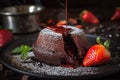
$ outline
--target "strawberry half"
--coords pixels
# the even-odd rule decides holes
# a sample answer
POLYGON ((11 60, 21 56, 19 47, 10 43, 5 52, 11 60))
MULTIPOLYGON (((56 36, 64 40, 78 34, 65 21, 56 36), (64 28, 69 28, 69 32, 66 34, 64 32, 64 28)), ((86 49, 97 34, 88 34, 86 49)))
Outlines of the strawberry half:
POLYGON ((120 8, 116 8, 116 9, 113 14, 111 18, 111 21, 118 19, 120 19, 120 8))
MULTIPOLYGON (((110 42, 108 40, 104 42, 104 45, 103 45, 100 43, 101 44, 96 44, 90 47, 83 61, 83 65, 86 66, 93 66, 103 64, 107 62, 111 59, 111 55, 109 50, 107 49, 109 46, 110 42)), ((97 42, 99 43, 100 41, 99 42, 100 37, 98 37, 98 41, 97 42)))
POLYGON ((0 32, 0 47, 4 46, 6 44, 10 41, 13 40, 13 35, 10 31, 5 29, 1 29, 0 32))
POLYGON ((99 19, 90 11, 89 10, 85 10, 81 12, 83 13, 80 14, 80 18, 82 22, 85 22, 94 24, 98 24, 99 23, 99 19))

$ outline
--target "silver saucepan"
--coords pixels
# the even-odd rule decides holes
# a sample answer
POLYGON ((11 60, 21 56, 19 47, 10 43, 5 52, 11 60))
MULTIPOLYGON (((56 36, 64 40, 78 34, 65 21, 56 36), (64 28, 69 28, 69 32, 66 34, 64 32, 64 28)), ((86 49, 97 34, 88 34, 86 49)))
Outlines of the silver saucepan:
POLYGON ((7 7, 0 9, 0 19, 1 23, 0 21, 2 27, 12 29, 13 31, 13 33, 25 33, 32 32, 38 29, 39 25, 40 17, 40 13, 43 9, 45 7, 38 5, 22 5, 18 6, 15 6, 7 7))

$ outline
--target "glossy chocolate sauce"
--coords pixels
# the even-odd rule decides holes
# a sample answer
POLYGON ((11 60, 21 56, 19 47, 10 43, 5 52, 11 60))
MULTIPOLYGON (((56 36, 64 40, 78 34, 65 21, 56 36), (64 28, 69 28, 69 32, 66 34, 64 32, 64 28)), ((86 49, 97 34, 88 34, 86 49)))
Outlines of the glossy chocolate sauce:
POLYGON ((52 30, 58 33, 65 34, 63 35, 68 34, 68 32, 72 29, 68 28, 65 28, 61 26, 58 26, 60 27, 53 25, 55 26, 51 26, 47 27, 47 28, 52 30))
POLYGON ((74 41, 69 33, 71 30, 71 28, 67 28, 61 27, 54 26, 50 27, 47 27, 50 29, 58 33, 61 33, 63 37, 64 43, 64 49, 67 54, 67 57, 66 55, 64 59, 61 59, 61 64, 67 64, 72 66, 73 67, 78 67, 79 66, 78 55, 78 50, 76 45, 74 41))

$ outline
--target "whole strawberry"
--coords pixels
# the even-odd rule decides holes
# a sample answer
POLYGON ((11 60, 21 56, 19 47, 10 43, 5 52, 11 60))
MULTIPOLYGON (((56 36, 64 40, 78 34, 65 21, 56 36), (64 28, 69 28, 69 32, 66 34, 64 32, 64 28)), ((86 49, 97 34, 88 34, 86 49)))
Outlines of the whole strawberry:
POLYGON ((90 47, 83 61, 83 65, 86 66, 93 66, 103 64, 107 62, 111 59, 111 54, 109 50, 108 50, 110 42, 109 40, 108 42, 108 40, 104 42, 104 45, 100 43, 100 36, 99 38, 98 36, 97 41, 99 44, 96 44, 90 47))
POLYGON ((85 10, 81 12, 83 13, 80 14, 80 20, 83 22, 94 24, 98 24, 99 23, 99 19, 90 11, 89 10, 85 10))
POLYGON ((13 35, 9 30, 5 29, 0 29, 0 47, 4 46, 6 44, 10 41, 13 40, 13 35))
POLYGON ((113 14, 111 18, 111 22, 112 21, 119 19, 120 19, 120 8, 116 8, 116 9, 113 14))

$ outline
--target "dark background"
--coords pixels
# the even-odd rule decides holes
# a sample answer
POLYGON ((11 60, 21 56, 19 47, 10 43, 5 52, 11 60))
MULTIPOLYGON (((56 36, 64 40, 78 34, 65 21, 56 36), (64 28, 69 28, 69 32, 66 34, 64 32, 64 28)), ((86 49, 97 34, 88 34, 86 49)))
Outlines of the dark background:
MULTIPOLYGON (((75 8, 82 7, 88 8, 91 7, 106 8, 112 8, 120 6, 120 0, 68 0, 69 7, 75 8)), ((66 0, 0 0, 0 7, 3 7, 15 5, 28 4, 41 4, 45 6, 46 7, 55 7, 59 6, 60 1, 61 3, 65 3, 66 0)))
MULTIPOLYGON (((101 21, 109 21, 114 12, 116 7, 120 7, 120 0, 68 0, 68 17, 78 18, 80 13, 84 10, 87 9, 94 13, 100 20, 101 18, 101 21)), ((53 19, 57 20, 64 19, 65 17, 65 10, 66 0, 0 0, 0 8, 12 6, 19 5, 33 4, 38 5, 43 5, 45 8, 41 14, 42 15, 41 17, 41 21, 45 22, 46 21, 49 19, 53 19)))
MULTIPOLYGON (((101 20, 100 21, 102 22, 100 22, 101 24, 97 26, 98 30, 97 31, 100 31, 97 33, 101 35, 101 36, 109 38, 109 34, 111 35, 111 33, 113 37, 110 37, 110 39, 112 39, 119 42, 120 41, 120 37, 116 37, 115 34, 116 31, 119 35, 120 33, 120 21, 116 22, 113 22, 109 21, 116 7, 120 7, 120 0, 68 0, 68 5, 69 9, 67 9, 71 12, 68 14, 72 14, 69 16, 76 17, 80 14, 79 13, 84 9, 87 9, 91 11, 96 14, 99 19, 105 19, 107 21, 101 20), (100 28, 102 24, 103 29, 102 27, 101 30, 99 30, 99 26, 100 28), (107 28, 111 31, 109 31, 105 28, 107 28)), ((20 5, 31 4, 42 5, 46 8, 45 9, 42 13, 41 19, 42 21, 46 21, 51 18, 56 20, 56 19, 65 18, 63 17, 65 16, 61 17, 61 13, 65 12, 60 8, 64 9, 65 8, 65 4, 66 0, 25 0, 27 1, 23 0, 0 0, 0 8, 11 6, 20 5), (57 17, 58 15, 58 18, 57 17)), ((8 70, 4 69, 6 70, 0 71, 0 80, 2 79, 3 80, 1 77, 5 77, 5 80, 21 80, 22 79, 17 77, 21 76, 23 75, 16 73, 18 74, 14 73, 11 69, 12 74, 10 73, 9 79, 6 78, 6 76, 1 76, 7 73, 4 72, 9 71, 9 68, 8 70)), ((101 78, 98 80, 120 80, 120 71, 119 73, 104 77, 105 78, 101 78)), ((96 29, 96 25, 91 25, 87 26, 90 27, 85 31, 89 33, 92 33, 87 31, 90 30, 94 28, 95 28, 96 31, 96 29)), ((32 79, 28 79, 31 80, 39 80, 34 78, 32 79)), ((23 35, 26 37, 24 34, 22 35, 20 36, 24 36, 23 35)), ((41 80, 43 80, 42 78, 41 80)), ((95 80, 94 78, 93 80, 95 80)), ((28 37, 28 34, 27 35, 28 37)))
MULTIPOLYGON (((74 8, 78 8, 82 7, 87 8, 92 7, 105 8, 111 8, 120 6, 120 0, 68 0, 69 7, 74 8)), ((58 6, 59 2, 65 3, 66 0, 41 0, 41 3, 47 7, 51 7, 58 6)))

